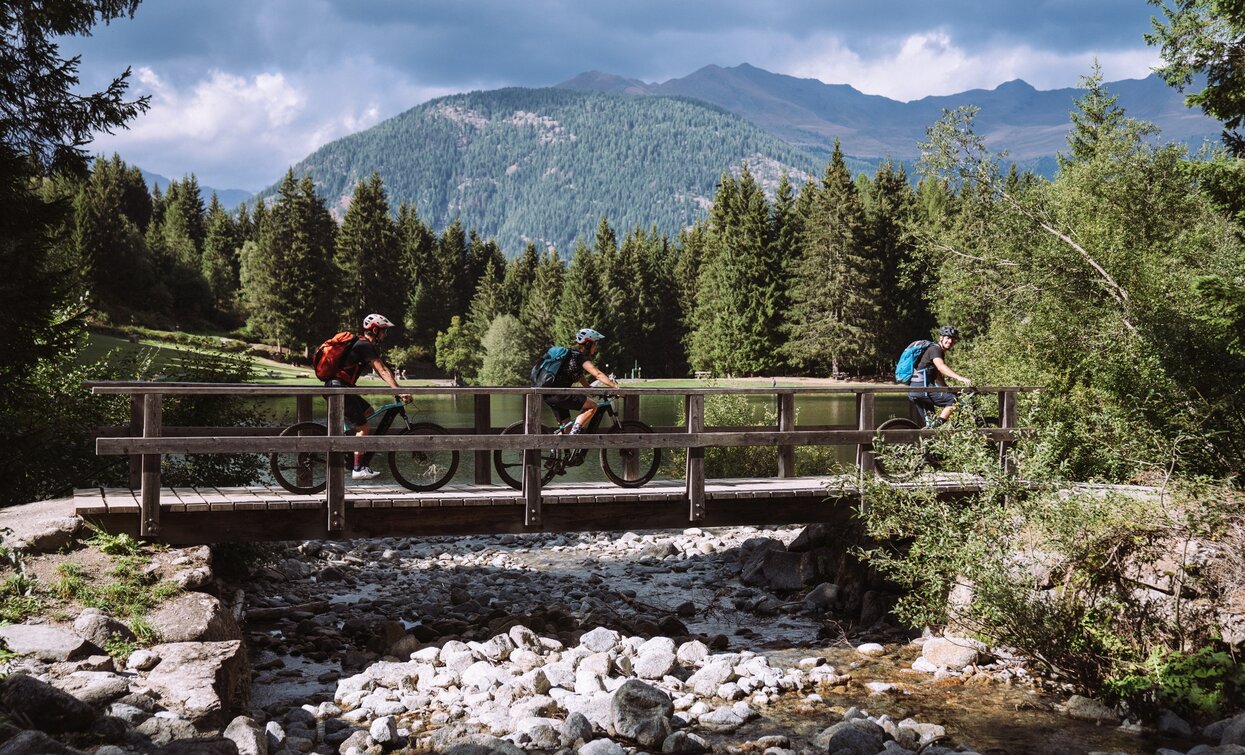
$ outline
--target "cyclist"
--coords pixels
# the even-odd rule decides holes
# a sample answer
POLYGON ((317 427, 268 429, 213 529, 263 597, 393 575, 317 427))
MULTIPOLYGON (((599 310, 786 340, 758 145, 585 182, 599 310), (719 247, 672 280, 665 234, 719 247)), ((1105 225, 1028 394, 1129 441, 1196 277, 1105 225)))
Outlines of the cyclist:
MULTIPOLYGON (((959 332, 954 326, 944 325, 939 329, 937 341, 926 347, 917 361, 909 385, 913 387, 947 386, 947 378, 958 381, 971 388, 972 382, 954 371, 946 364, 946 355, 959 339, 959 332)), ((956 396, 949 392, 909 392, 908 397, 926 417, 927 427, 938 427, 947 421, 956 410, 956 396), (938 415, 930 420, 933 414, 938 415)))
MULTIPOLYGON (((392 388, 401 389, 393 374, 380 358, 378 347, 384 342, 387 332, 394 324, 382 315, 373 313, 366 316, 363 321, 363 335, 355 340, 343 356, 337 376, 324 384, 329 387, 354 387, 360 377, 373 372, 392 388)), ((360 395, 347 395, 345 399, 344 412, 346 420, 354 427, 357 436, 365 436, 371 432, 367 419, 373 412, 372 407, 360 395)), ((380 473, 370 468, 369 464, 372 452, 355 452, 352 479, 361 480, 376 478, 380 473)), ((410 403, 413 397, 409 394, 402 394, 398 397, 405 403, 410 403)))
MULTIPOLYGON (((553 387, 569 387, 577 382, 586 387, 590 387, 589 375, 604 386, 618 388, 617 383, 598 369, 590 359, 599 351, 599 346, 606 336, 591 328, 582 328, 576 333, 575 340, 578 348, 571 349, 564 365, 558 372, 552 383, 553 387)), ((570 429, 570 434, 578 434, 590 422, 597 408, 596 403, 586 395, 546 395, 543 401, 554 410, 560 423, 564 423, 572 410, 580 412, 570 429)))

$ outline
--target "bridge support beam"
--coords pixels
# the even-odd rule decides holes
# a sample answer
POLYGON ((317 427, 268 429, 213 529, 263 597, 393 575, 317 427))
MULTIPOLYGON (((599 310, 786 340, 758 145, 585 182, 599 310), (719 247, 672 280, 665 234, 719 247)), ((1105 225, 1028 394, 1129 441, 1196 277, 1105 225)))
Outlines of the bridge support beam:
MULTIPOLYGON (((326 476, 327 530, 332 533, 341 532, 345 527, 345 485, 346 459, 344 454, 337 452, 330 452, 327 457, 326 476)), ((328 395, 327 435, 331 436, 342 435, 344 420, 344 396, 340 394, 328 395)))
MULTIPOLYGON (((778 426, 779 432, 793 431, 795 424, 795 397, 793 393, 781 393, 777 395, 778 426)), ((778 477, 783 478, 795 477, 795 462, 794 445, 778 446, 778 477)))
MULTIPOLYGON (((142 457, 140 535, 144 537, 158 537, 160 533, 160 520, 161 454, 144 454, 142 457)), ((148 438, 162 437, 162 394, 145 394, 143 398, 143 437, 148 438)))
MULTIPOLYGON (((540 452, 537 448, 523 451, 524 464, 523 468, 522 491, 525 503, 525 526, 535 528, 542 527, 541 510, 541 477, 540 452)), ((541 395, 528 393, 525 398, 525 413, 524 426, 526 435, 539 435, 541 431, 540 419, 543 403, 541 395)))
MULTIPOLYGON (((705 486, 704 447, 687 448, 686 477, 686 493, 689 505, 688 519, 692 522, 702 522, 705 518, 705 486)), ((686 396, 687 432, 691 434, 704 432, 704 395, 697 394, 686 396)))
MULTIPOLYGON (((858 416, 858 430, 873 433, 877 427, 875 411, 875 395, 871 393, 862 393, 857 396, 858 416)), ((857 446, 857 464, 860 474, 870 477, 874 472, 875 468, 873 450, 871 441, 857 446)))

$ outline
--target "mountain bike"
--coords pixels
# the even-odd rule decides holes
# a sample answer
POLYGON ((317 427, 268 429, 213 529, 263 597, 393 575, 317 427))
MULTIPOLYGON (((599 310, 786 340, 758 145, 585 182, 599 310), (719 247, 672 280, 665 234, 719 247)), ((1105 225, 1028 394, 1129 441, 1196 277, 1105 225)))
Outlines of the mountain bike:
MULTIPOLYGON (((874 442, 875 450, 874 466, 880 476, 897 481, 910 480, 926 472, 938 469, 942 461, 934 447, 933 438, 921 437, 906 441, 886 441, 881 434, 887 430, 907 430, 930 429, 938 426, 933 423, 936 413, 921 411, 924 421, 922 425, 907 417, 898 417, 888 420, 877 427, 877 435, 874 442)), ((991 419, 997 426, 997 419, 985 416, 981 407, 978 392, 970 389, 956 395, 957 410, 943 427, 964 427, 983 428, 991 425, 991 419)))
MULTIPOLYGON (((639 487, 650 481, 656 473, 661 461, 660 448, 602 448, 599 453, 600 463, 605 476, 616 485, 630 488, 639 487)), ((652 434, 652 427, 637 420, 620 420, 614 404, 618 397, 602 396, 596 399, 598 407, 584 432, 611 434, 652 434), (604 428, 600 426, 608 420, 604 428)), ((586 460, 588 449, 542 449, 540 453, 541 481, 542 485, 571 468, 579 466, 586 460)), ((495 450, 494 455, 494 466, 500 478, 508 485, 517 490, 522 490, 523 450, 495 450)), ((574 416, 555 428, 541 425, 541 434, 568 433, 574 421, 574 416)), ((501 435, 524 434, 524 422, 518 421, 504 428, 501 435)))
MULTIPOLYGON (((453 478, 459 463, 459 452, 454 450, 414 450, 390 451, 387 455, 389 468, 394 480, 407 489, 418 492, 425 492, 439 489, 453 478)), ((270 453, 270 468, 273 478, 285 489, 296 494, 313 494, 323 492, 327 486, 327 454, 319 452, 270 453)), ((385 434, 397 419, 402 421, 401 435, 449 435, 445 428, 430 422, 412 422, 406 411, 406 406, 396 396, 394 402, 379 407, 365 419, 370 422, 379 418, 374 432, 379 435, 385 434)), ((312 421, 295 423, 282 431, 280 436, 327 436, 327 425, 312 421)), ((351 453, 342 453, 343 463, 348 467, 351 453)), ((353 433, 355 428, 346 422, 344 428, 347 433, 353 433)))

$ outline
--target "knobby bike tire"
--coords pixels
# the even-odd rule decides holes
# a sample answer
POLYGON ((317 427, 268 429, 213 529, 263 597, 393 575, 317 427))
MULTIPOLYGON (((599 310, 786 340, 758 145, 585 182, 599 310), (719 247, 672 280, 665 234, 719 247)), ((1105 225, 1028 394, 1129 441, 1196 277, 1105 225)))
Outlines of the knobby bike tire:
MULTIPOLYGON (((393 478, 402 486, 412 491, 421 492, 433 491, 442 487, 452 479, 458 467, 460 459, 459 452, 455 450, 424 450, 415 449, 404 451, 393 451, 388 454, 388 462, 393 478)), ((401 435, 426 435, 430 436, 449 435, 446 429, 434 423, 421 422, 410 425, 401 435)))
MULTIPOLYGON (((327 454, 319 452, 297 452, 293 453, 270 453, 270 470, 273 477, 279 485, 291 493, 308 495, 323 492, 327 486, 327 454)), ((280 437, 295 436, 327 436, 327 428, 320 423, 308 421, 297 423, 286 428, 280 433, 280 437)))
MULTIPOLYGON (((495 471, 505 484, 516 490, 522 490, 523 454, 522 450, 504 449, 496 449, 493 455, 495 471), (517 471, 518 475, 512 474, 517 471)), ((556 475, 557 469, 553 464, 556 460, 556 451, 540 449, 541 477, 542 485, 546 484, 556 475)), ((511 424, 501 431, 501 435, 524 434, 524 423, 520 421, 511 424)), ((551 434, 554 430, 547 426, 541 425, 540 433, 551 434)))
MULTIPOLYGON (((898 481, 910 480, 922 473, 929 465, 923 441, 919 439, 915 442, 889 442, 893 458, 888 459, 875 455, 874 462, 875 471, 883 478, 898 481)), ((921 429, 917 423, 907 418, 899 417, 887 421, 878 426, 877 431, 909 429, 921 429)))
MULTIPOLYGON (((611 482, 622 487, 633 488, 643 486, 655 476, 661 461, 661 451, 657 448, 602 448, 600 452, 600 462, 604 473, 611 482), (628 462, 633 463, 633 469, 627 470, 628 462)), ((643 422, 632 420, 624 420, 608 432, 612 434, 652 434, 652 428, 643 422)))

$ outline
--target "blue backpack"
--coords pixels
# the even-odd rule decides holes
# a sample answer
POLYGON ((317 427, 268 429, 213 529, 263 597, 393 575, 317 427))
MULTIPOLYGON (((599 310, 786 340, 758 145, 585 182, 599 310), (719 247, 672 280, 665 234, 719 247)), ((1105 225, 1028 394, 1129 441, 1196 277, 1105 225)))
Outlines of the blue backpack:
POLYGON ((909 344, 902 352, 895 369, 895 379, 896 383, 908 384, 912 378, 917 364, 925 350, 934 343, 926 339, 920 339, 909 344))
POLYGON ((570 354, 570 349, 564 346, 554 346, 549 348, 543 356, 531 370, 531 385, 538 388, 554 386, 556 379, 564 368, 570 354))

